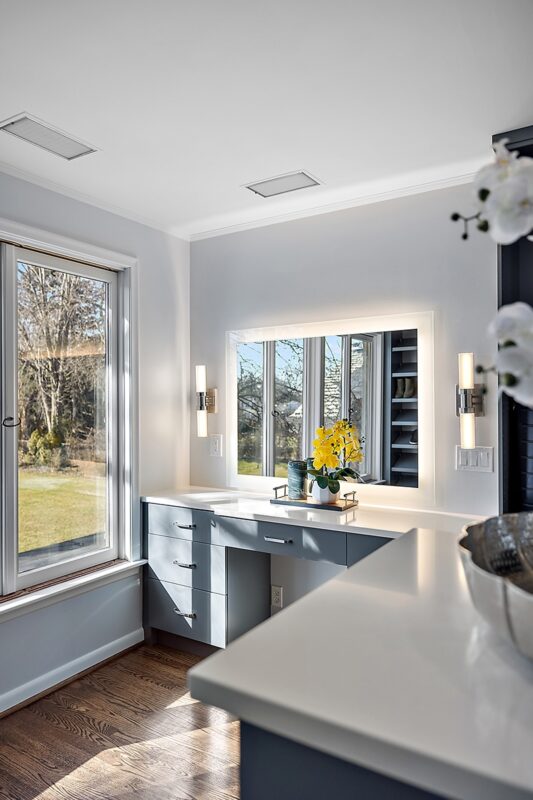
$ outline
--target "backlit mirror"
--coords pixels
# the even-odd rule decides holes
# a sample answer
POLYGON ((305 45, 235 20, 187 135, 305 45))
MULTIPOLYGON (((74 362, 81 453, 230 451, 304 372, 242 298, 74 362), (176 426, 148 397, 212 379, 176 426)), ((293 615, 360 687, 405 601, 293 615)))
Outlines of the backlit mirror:
POLYGON ((312 456, 316 427, 330 428, 338 420, 346 419, 356 426, 362 442, 363 460, 355 466, 362 483, 418 487, 418 338, 416 328, 390 331, 238 342, 236 349, 237 399, 237 455, 239 475, 286 477, 288 460, 305 459, 312 456))

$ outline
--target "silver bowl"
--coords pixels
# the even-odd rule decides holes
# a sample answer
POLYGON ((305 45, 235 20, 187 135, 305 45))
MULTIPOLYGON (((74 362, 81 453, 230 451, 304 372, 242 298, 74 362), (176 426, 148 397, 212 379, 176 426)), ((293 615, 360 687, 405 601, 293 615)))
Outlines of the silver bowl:
POLYGON ((472 600, 477 610, 497 632, 512 642, 519 651, 529 659, 533 659, 533 513, 524 512, 490 518, 483 522, 469 525, 463 529, 466 535, 459 541, 459 550, 472 600))

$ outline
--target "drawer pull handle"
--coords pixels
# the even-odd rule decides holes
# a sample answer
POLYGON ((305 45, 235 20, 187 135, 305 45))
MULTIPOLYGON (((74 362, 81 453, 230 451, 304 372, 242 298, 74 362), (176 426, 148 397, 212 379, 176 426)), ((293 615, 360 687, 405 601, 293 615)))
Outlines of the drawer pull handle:
POLYGON ((174 608, 174 613, 179 616, 190 619, 196 619, 196 613, 192 612, 191 613, 185 612, 183 612, 176 608, 174 608))
POLYGON ((294 540, 290 539, 286 539, 267 536, 264 536, 264 541, 272 543, 283 544, 292 544, 294 540))
POLYGON ((196 563, 188 563, 178 562, 180 561, 174 559, 173 564, 178 566, 179 567, 189 569, 194 569, 197 567, 196 563))
POLYGON ((177 522, 173 522, 172 525, 180 529, 189 530, 196 528, 196 524, 181 524, 177 522))

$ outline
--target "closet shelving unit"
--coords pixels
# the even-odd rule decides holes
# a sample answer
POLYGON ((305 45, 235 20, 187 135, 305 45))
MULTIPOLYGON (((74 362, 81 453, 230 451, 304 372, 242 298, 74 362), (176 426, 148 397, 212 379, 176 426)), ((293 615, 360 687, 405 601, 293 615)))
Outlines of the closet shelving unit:
POLYGON ((386 441, 385 463, 389 481, 393 485, 417 488, 418 484, 418 444, 410 444, 413 431, 418 430, 418 398, 417 394, 418 374, 418 343, 416 329, 390 332, 386 338, 386 365, 385 418, 391 426, 386 441), (400 379, 410 379, 415 382, 416 391, 413 397, 396 397, 400 379))

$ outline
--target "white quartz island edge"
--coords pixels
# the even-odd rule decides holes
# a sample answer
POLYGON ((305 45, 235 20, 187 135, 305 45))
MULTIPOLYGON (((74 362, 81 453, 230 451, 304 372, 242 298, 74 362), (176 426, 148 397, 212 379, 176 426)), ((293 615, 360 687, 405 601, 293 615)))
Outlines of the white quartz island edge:
POLYGON ((396 539, 197 666, 189 673, 192 697, 227 710, 253 725, 446 797, 485 800, 532 797, 533 789, 533 665, 490 631, 471 604, 456 547, 459 533, 420 528, 396 539))
POLYGON ((186 487, 143 497, 144 502, 210 511, 219 516, 318 528, 393 538, 400 536, 413 528, 421 527, 434 528, 451 532, 459 532, 465 524, 483 518, 471 516, 438 512, 385 508, 373 506, 363 506, 344 512, 308 509, 291 506, 281 506, 272 504, 267 496, 228 489, 218 489, 199 487, 186 487))

